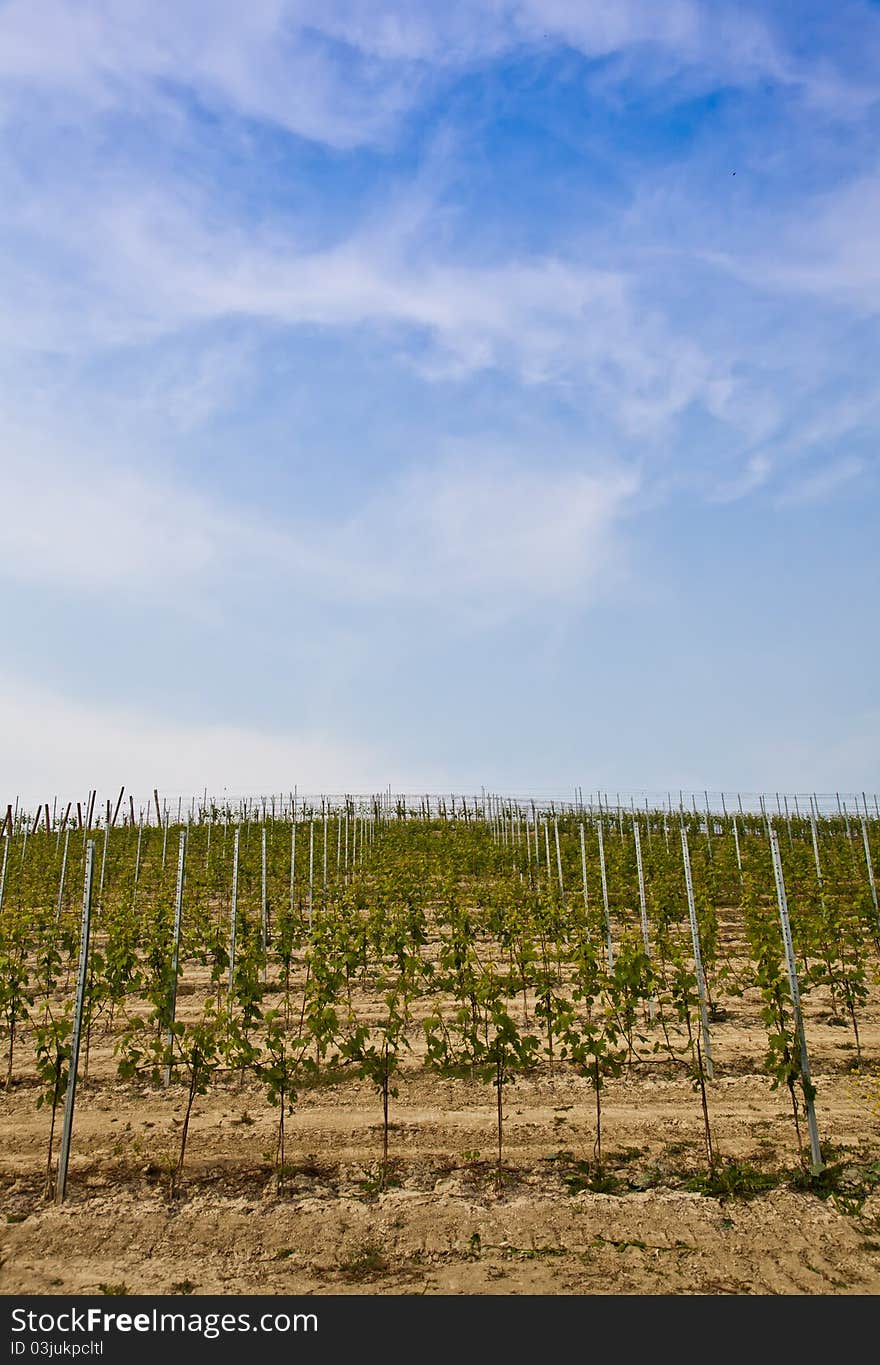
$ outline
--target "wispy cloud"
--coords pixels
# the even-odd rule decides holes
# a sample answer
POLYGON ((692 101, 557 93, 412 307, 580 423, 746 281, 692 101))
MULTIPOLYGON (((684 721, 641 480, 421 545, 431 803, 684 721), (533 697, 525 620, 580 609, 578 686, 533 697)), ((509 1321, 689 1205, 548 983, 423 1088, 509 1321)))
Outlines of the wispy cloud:
POLYGON ((762 14, 690 0, 670 0, 660 8, 646 0, 619 0, 613 5, 572 0, 497 0, 491 6, 460 0, 439 7, 430 0, 407 4, 341 0, 331 6, 307 0, 253 0, 245 7, 227 0, 185 0, 165 9, 136 0, 9 0, 0 12, 0 71, 13 91, 28 87, 72 97, 97 111, 140 104, 168 106, 180 91, 189 91, 208 108, 230 110, 249 119, 268 120, 305 137, 343 147, 385 139, 401 113, 410 109, 432 75, 480 62, 523 47, 563 44, 591 59, 622 57, 649 76, 659 60, 664 76, 687 69, 724 84, 771 79, 809 88, 833 83, 831 70, 814 71, 785 50, 762 14))
POLYGON ((720 503, 734 502, 749 495, 765 485, 771 474, 773 466, 771 460, 765 455, 760 453, 750 457, 746 462, 742 473, 733 479, 719 483, 710 495, 712 501, 720 503))
POLYGON ((70 466, 49 448, 38 449, 21 433, 8 431, 0 459, 0 477, 6 490, 0 533, 0 563, 6 579, 102 593, 109 583, 137 598, 167 600, 170 588, 180 587, 182 610, 220 583, 259 581, 282 572, 304 592, 336 601, 387 607, 396 604, 428 604, 467 618, 517 615, 541 600, 585 599, 609 584, 621 570, 618 531, 639 485, 634 472, 610 469, 589 474, 572 468, 534 468, 514 458, 475 451, 440 458, 394 477, 348 516, 256 516, 160 475, 121 469, 82 452, 70 466))
POLYGON ((122 193, 116 184, 102 197, 69 186, 48 200, 41 191, 23 190, 12 213, 21 229, 33 228, 43 257, 57 263, 51 273, 21 272, 11 286, 12 304, 3 333, 9 352, 39 349, 79 356, 175 336, 186 329, 239 320, 294 327, 404 329, 415 342, 408 351, 424 376, 448 379, 494 369, 512 372, 525 384, 586 385, 628 431, 639 432, 662 423, 698 400, 712 410, 723 408, 729 392, 728 369, 687 337, 671 335, 661 311, 643 306, 640 281, 625 269, 594 265, 576 255, 518 256, 491 264, 448 257, 430 240, 413 240, 405 209, 398 202, 389 216, 364 223, 348 239, 325 249, 307 250, 278 230, 243 231, 240 225, 217 223, 217 214, 185 188, 176 200, 163 191, 122 193), (73 259, 78 267, 65 275, 63 262, 73 259))
MULTIPOLYGON (((870 562, 870 517, 848 490, 877 492, 877 129, 880 14, 860 0, 771 7, 754 0, 447 0, 189 0, 158 8, 141 0, 0 0, 0 560, 16 667, 78 690, 98 652, 105 698, 115 684, 113 652, 126 658, 133 710, 114 720, 114 745, 143 722, 179 785, 204 785, 199 756, 240 728, 228 751, 264 755, 276 737, 295 768, 301 735, 287 730, 288 685, 253 692, 251 654, 263 650, 323 733, 327 766, 364 707, 361 679, 405 659, 438 717, 450 694, 438 684, 437 657, 466 661, 489 698, 498 664, 567 700, 516 770, 541 776, 552 732, 562 763, 572 754, 570 713, 588 676, 596 715, 608 715, 607 774, 637 713, 654 737, 631 730, 632 762, 673 773, 737 749, 732 728, 706 747, 692 689, 719 691, 713 714, 733 715, 741 699, 703 654, 688 656, 694 619, 721 625, 704 577, 708 540, 718 528, 720 556, 771 572, 781 543, 754 545, 753 508, 786 505, 792 538, 826 498, 870 562), (144 719, 158 695, 203 698, 205 661, 223 680, 197 749, 184 770, 173 765, 183 726, 144 719), (649 725, 634 679, 646 656, 662 658, 669 688, 649 725), (672 609, 655 635, 644 583, 672 609), (116 620, 114 641, 89 634, 96 607, 116 620), (588 667, 597 650, 617 665, 602 679, 588 667), (624 599, 635 615, 582 608, 624 599)), ((403 717, 407 687, 369 698, 369 725, 412 753, 422 714, 403 717)), ((480 718, 472 747, 502 763, 517 718, 510 700, 480 718)), ((759 621, 737 627, 735 599, 717 648, 755 651, 759 621)), ((802 664, 791 642, 801 604, 790 600, 789 655, 773 636, 780 691, 802 664)), ((863 641, 853 594, 833 619, 840 640, 863 641)), ((37 730, 36 712, 22 714, 44 768, 55 732, 37 730)), ((460 739, 457 701, 437 734, 437 753, 460 739)), ((269 763, 246 767, 226 783, 273 784, 269 763)), ((93 735, 87 707, 64 722, 93 735)), ((807 697, 787 733, 817 715, 807 697)), ((740 734, 769 733, 743 713, 740 734)), ((832 571, 846 559, 823 537, 832 571)), ((816 559, 813 590, 831 581, 816 559)))
POLYGON ((808 192, 802 200, 800 213, 791 213, 789 204, 766 209, 767 232, 734 252, 706 252, 706 259, 747 284, 793 296, 816 297, 834 303, 856 316, 873 316, 880 305, 880 254, 877 250, 876 224, 880 218, 880 168, 874 167, 834 186, 808 192))
POLYGON ((865 471, 865 461, 855 457, 845 457, 833 461, 820 470, 792 480, 779 497, 779 502, 784 505, 796 505, 820 503, 828 499, 844 486, 859 478, 865 471))
POLYGON ((501 458, 474 458, 473 454, 415 470, 358 514, 339 536, 345 575, 356 573, 382 597, 463 604, 471 610, 515 615, 528 606, 547 599, 584 601, 610 583, 620 568, 618 534, 639 485, 633 472, 611 470, 594 474, 525 465, 501 458))
MULTIPOLYGON (((4 779, 13 773, 18 794, 28 802, 79 798, 87 787, 96 787, 102 796, 115 796, 123 783, 139 805, 148 803, 154 786, 160 785, 163 796, 200 793, 206 786, 211 793, 289 792, 297 784, 300 791, 368 792, 384 779, 404 783, 408 774, 374 746, 353 735, 322 733, 313 726, 302 730, 231 724, 200 724, 190 719, 177 723, 167 716, 117 706, 97 705, 21 681, 0 675, 0 714, 3 718, 4 779)), ((17 794, 7 788, 2 797, 4 804, 17 794)))

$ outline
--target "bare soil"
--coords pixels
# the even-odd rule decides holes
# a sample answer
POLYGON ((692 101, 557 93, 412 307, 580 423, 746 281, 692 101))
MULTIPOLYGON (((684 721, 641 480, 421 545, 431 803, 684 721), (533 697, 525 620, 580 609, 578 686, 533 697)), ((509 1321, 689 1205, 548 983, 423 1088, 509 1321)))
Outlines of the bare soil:
MULTIPOLYGON (((281 1193, 273 1169, 278 1116, 255 1081, 222 1080, 195 1103, 182 1186, 174 1199, 168 1194, 185 1104, 184 1088, 119 1082, 110 1036, 92 1039, 88 1079, 78 1091, 67 1201, 58 1207, 45 1196, 49 1110, 39 1109, 28 1040, 18 1050, 14 1083, 0 1097, 0 1292, 7 1294, 633 1294, 875 1294, 880 1292, 880 1137, 870 1091, 880 1056, 880 1002, 876 988, 859 1024, 866 1069, 856 1072, 853 1036, 811 997, 806 1018, 827 1176, 817 1187, 800 1175, 790 1104, 760 1071, 765 1042, 754 1001, 733 998, 712 1028, 717 1075, 708 1092, 717 1152, 765 1189, 705 1192, 706 1155, 700 1102, 689 1077, 667 1060, 647 1059, 606 1085, 603 1110, 603 1168, 598 1179, 594 1158, 595 1108, 591 1083, 563 1065, 542 1068, 505 1089, 504 1168, 498 1180, 495 1091, 480 1078, 443 1078, 410 1056, 391 1104, 390 1169, 384 1190, 381 1179, 381 1100, 366 1083, 340 1070, 319 1087, 302 1088, 287 1126, 287 1174, 281 1193)), ((182 1013, 198 1005, 192 982, 181 994, 182 1013)))

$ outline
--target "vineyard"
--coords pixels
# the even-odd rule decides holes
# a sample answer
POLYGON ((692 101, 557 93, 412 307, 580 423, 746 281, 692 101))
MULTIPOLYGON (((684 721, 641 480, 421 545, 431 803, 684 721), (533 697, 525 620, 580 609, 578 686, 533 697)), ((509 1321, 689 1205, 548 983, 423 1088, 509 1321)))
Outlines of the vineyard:
POLYGON ((823 814, 816 805, 706 810, 474 797, 256 801, 124 808, 121 797, 95 817, 94 798, 76 808, 7 813, 0 849, 0 965, 3 1293, 472 1292, 878 1292, 880 1285, 880 915, 875 870, 880 864, 880 822, 875 805, 823 814))

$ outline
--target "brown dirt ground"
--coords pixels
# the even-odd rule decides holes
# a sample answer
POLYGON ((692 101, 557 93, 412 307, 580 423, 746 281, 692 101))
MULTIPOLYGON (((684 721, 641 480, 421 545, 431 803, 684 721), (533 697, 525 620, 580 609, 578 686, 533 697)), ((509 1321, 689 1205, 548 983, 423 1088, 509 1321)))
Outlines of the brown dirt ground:
MULTIPOLYGON (((806 1017, 823 1147, 839 1167, 834 1191, 823 1199, 779 1175, 776 1186, 751 1198, 719 1199, 683 1187, 706 1167, 699 1096, 668 1061, 647 1060, 607 1086, 603 1115, 604 1155, 617 1184, 608 1193, 578 1188, 579 1163, 591 1160, 595 1106, 589 1081, 558 1065, 519 1080, 506 1091, 505 1180, 496 1188, 494 1090, 480 1079, 443 1079, 409 1057, 391 1111, 392 1183, 376 1189, 381 1142, 381 1104, 367 1083, 346 1075, 323 1087, 302 1089, 286 1133, 290 1176, 280 1197, 271 1167, 277 1119, 256 1082, 221 1082, 195 1103, 183 1187, 173 1202, 167 1192, 186 1098, 180 1084, 164 1090, 116 1079, 111 1037, 93 1039, 89 1079, 79 1089, 67 1202, 58 1208, 43 1197, 49 1112, 38 1108, 27 1039, 16 1056, 16 1081, 0 1098, 0 1291, 4 1294, 190 1293, 207 1294, 875 1294, 880 1292, 880 1137, 865 1078, 855 1075, 853 1038, 811 995, 806 1017)), ((719 1154, 777 1173, 797 1166, 794 1133, 788 1101, 759 1071, 765 1043, 753 998, 725 1000, 726 1014, 712 1026, 717 1073, 708 1097, 719 1154)), ((860 1024, 867 1071, 877 1074, 880 1055, 880 993, 875 985, 860 1024)), ((182 1014, 197 1003, 195 972, 180 996, 182 1014)))

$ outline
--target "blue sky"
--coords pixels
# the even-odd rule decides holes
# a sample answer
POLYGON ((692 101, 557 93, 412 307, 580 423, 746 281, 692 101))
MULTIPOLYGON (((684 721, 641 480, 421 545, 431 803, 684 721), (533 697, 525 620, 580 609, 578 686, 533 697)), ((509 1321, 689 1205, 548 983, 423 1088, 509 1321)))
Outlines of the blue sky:
POLYGON ((880 6, 855 0, 749 5, 691 0, 485 0, 479 3, 183 0, 164 8, 133 0, 0 0, 0 572, 4 578, 0 702, 0 767, 7 800, 112 788, 221 791, 410 789, 876 791, 880 785, 878 429, 880 425, 880 6))

